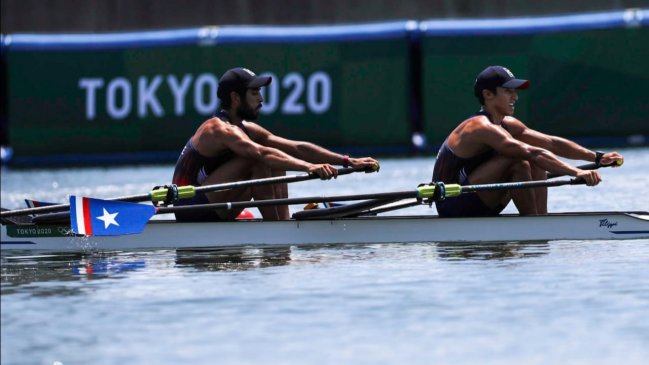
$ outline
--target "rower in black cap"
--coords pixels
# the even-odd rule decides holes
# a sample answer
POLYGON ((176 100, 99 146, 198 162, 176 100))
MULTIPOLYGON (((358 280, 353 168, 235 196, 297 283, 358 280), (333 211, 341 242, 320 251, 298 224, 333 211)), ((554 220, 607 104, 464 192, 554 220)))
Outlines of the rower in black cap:
MULTIPOLYGON (((529 88, 529 81, 516 78, 510 70, 501 66, 489 66, 480 73, 475 80, 474 93, 481 105, 479 112, 460 123, 445 140, 438 153, 433 172, 433 181, 466 185, 518 181, 545 180, 547 172, 578 177, 584 179, 587 185, 597 185, 602 179, 597 171, 580 169, 563 162, 559 157, 577 160, 592 161, 604 165, 623 162, 623 156, 616 152, 605 153, 592 151, 564 138, 545 134, 529 128, 519 120, 513 117, 519 90, 529 88)), ((521 215, 547 214, 547 188, 486 191, 466 194, 436 202, 438 214, 443 217, 480 216, 494 216, 499 214, 512 199, 521 215)))
MULTIPOLYGON (((360 169, 378 166, 378 162, 371 157, 353 158, 333 152, 309 142, 289 140, 275 135, 256 123, 263 101, 260 88, 269 85, 272 80, 270 76, 259 76, 248 69, 239 67, 228 70, 220 78, 217 92, 222 108, 215 116, 202 123, 186 144, 178 159, 172 182, 179 186, 191 185, 200 186, 285 175, 286 171, 302 171, 315 173, 322 179, 337 178, 337 170, 331 165, 342 165, 360 169)), ((181 199, 173 205, 188 205, 237 201, 276 199, 289 197, 287 184, 276 184, 205 193, 198 193, 191 199, 181 199)), ((189 211, 175 213, 178 221, 213 221, 234 219, 242 210, 189 211)), ((258 207, 265 220, 289 220, 289 206, 277 206, 258 207)))

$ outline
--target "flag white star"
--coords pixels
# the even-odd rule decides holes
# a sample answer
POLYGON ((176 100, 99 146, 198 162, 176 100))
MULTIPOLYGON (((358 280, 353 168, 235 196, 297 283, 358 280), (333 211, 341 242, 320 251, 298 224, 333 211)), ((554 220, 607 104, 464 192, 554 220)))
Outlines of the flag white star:
POLYGON ((112 224, 119 226, 115 219, 119 212, 113 213, 112 214, 108 212, 104 207, 103 210, 103 216, 101 216, 97 217, 98 220, 102 220, 104 223, 105 229, 106 229, 112 224))

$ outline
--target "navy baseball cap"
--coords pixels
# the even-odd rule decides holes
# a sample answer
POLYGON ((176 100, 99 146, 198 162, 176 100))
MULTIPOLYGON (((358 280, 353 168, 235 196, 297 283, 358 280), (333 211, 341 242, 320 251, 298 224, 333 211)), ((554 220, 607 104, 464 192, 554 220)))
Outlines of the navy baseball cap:
POLYGON ((489 66, 480 73, 475 80, 474 89, 474 94, 479 97, 483 89, 489 89, 493 90, 497 87, 501 87, 515 89, 527 89, 529 86, 529 80, 516 79, 512 72, 507 68, 500 66, 489 66))
POLYGON ((253 72, 246 68, 239 67, 228 70, 220 78, 217 92, 217 96, 222 100, 228 97, 228 96, 231 91, 242 92, 248 89, 252 89, 259 88, 263 86, 266 86, 271 83, 273 77, 267 76, 258 76, 253 72))

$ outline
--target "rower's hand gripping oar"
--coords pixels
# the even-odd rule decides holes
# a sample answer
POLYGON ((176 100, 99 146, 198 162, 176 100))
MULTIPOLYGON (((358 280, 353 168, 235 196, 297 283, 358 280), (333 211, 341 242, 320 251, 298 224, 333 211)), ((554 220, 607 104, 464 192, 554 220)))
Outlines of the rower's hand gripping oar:
MULTIPOLYGON (((595 163, 591 163, 578 166, 577 167, 578 169, 585 170, 594 170, 605 167, 619 167, 623 165, 623 160, 618 160, 613 163, 604 165, 604 164, 595 163)), ((566 176, 561 174, 548 173, 547 175, 547 179, 551 179, 557 177, 566 176)))
POLYGON ((142 232, 151 216, 155 214, 173 213, 178 211, 201 210, 223 210, 270 206, 297 204, 304 204, 312 202, 323 202, 377 199, 395 200, 413 198, 429 203, 433 201, 456 196, 464 193, 488 190, 517 189, 539 187, 583 184, 584 180, 578 179, 569 180, 517 182, 463 186, 456 184, 450 184, 436 183, 421 185, 414 190, 395 192, 360 194, 324 197, 318 196, 250 201, 231 202, 172 207, 155 207, 147 205, 77 197, 72 196, 70 200, 74 207, 71 211, 72 229, 74 233, 89 235, 116 235, 133 234, 142 232))
MULTIPOLYGON (((315 179, 320 177, 314 173, 306 173, 306 174, 272 177, 253 180, 238 181, 213 185, 195 187, 190 185, 179 187, 175 185, 168 185, 156 187, 149 193, 147 199, 142 199, 151 201, 156 205, 169 205, 180 199, 186 199, 194 197, 196 193, 201 193, 228 190, 248 187, 281 183, 288 183, 315 179)), ((337 169, 338 176, 349 174, 355 172, 363 172, 370 173, 379 171, 380 167, 378 164, 364 169, 358 169, 349 167, 337 169)), ((123 198, 118 200, 125 201, 123 198)))
MULTIPOLYGON (((198 192, 208 192, 228 190, 232 189, 281 183, 287 183, 318 179, 318 175, 314 173, 302 173, 304 174, 291 175, 249 180, 202 186, 197 187, 191 186, 184 186, 180 187, 170 186, 157 187, 145 194, 125 196, 107 199, 104 199, 111 201, 134 202, 150 201, 157 205, 161 202, 165 204, 171 204, 174 200, 181 199, 191 198, 198 192)), ((70 204, 58 204, 47 206, 12 210, 8 210, 0 212, 0 218, 23 215, 34 214, 40 214, 66 211, 70 209, 70 204)), ((377 165, 366 169, 344 168, 337 169, 338 176, 349 174, 355 172, 376 172, 381 168, 377 165)))

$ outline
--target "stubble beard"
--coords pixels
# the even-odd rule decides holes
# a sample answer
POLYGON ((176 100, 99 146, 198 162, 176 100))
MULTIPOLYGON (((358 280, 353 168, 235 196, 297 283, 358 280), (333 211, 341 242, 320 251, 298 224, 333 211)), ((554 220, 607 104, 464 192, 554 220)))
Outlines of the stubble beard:
POLYGON ((258 119, 259 115, 259 111, 254 109, 249 105, 246 103, 242 103, 239 107, 237 111, 238 115, 244 120, 255 121, 258 119))

